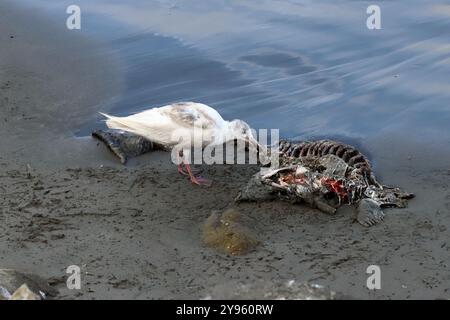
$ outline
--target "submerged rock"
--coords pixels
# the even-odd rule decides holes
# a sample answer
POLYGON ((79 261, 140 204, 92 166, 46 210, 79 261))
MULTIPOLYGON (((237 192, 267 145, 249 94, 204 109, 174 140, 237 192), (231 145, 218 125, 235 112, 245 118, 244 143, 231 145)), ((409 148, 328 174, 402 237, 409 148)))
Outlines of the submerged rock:
POLYGON ((247 253, 254 249, 259 243, 255 232, 245 225, 245 218, 237 211, 233 209, 229 209, 222 213, 222 214, 214 212, 205 222, 203 229, 203 240, 205 245, 225 253, 232 255, 242 255, 247 253))

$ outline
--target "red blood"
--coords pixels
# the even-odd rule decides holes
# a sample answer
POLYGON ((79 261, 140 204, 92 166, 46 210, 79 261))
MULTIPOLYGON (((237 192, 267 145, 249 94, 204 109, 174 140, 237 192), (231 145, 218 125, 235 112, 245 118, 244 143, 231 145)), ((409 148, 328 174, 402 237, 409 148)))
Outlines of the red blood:
POLYGON ((342 199, 346 198, 348 194, 344 186, 343 185, 342 181, 333 179, 331 178, 322 178, 321 181, 322 185, 324 185, 331 191, 338 195, 339 198, 342 199))

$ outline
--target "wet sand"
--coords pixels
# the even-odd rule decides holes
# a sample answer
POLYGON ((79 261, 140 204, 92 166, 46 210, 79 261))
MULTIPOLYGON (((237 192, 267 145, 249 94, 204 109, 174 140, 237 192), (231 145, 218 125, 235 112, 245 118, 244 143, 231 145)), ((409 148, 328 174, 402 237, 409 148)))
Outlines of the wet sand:
POLYGON ((118 299, 204 298, 212 292, 219 298, 221 289, 237 282, 250 283, 261 281, 281 282, 293 279, 326 285, 343 295, 358 299, 449 298, 450 270, 448 232, 450 227, 449 156, 445 150, 409 141, 407 133, 364 141, 364 147, 369 150, 376 165, 376 172, 384 183, 399 186, 417 195, 407 209, 389 209, 384 223, 368 229, 354 223, 352 209, 347 206, 332 217, 307 207, 279 202, 234 204, 233 199, 238 190, 258 168, 248 166, 204 166, 205 174, 215 180, 211 188, 194 188, 185 178, 178 175, 167 153, 156 152, 133 159, 125 168, 97 141, 90 138, 74 138, 71 132, 107 104, 110 93, 121 90, 120 76, 116 73, 114 61, 105 61, 93 44, 63 29, 56 30, 24 9, 12 9, 5 4, 0 4, 0 144, 0 268, 11 268, 49 278, 65 299, 118 299), (202 245, 202 226, 213 210, 224 210, 233 206, 254 223, 261 245, 245 256, 226 256, 202 245), (81 291, 65 289, 65 269, 70 265, 80 265, 83 270, 81 291), (366 267, 373 264, 381 266, 382 290, 371 291, 366 288, 366 267), (91 57, 82 59, 73 52, 91 57))

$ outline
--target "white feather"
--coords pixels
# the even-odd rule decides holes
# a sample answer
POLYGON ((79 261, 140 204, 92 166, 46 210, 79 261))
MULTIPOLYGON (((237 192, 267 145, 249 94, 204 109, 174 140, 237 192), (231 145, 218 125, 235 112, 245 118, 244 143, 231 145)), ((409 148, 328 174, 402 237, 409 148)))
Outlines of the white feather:
POLYGON ((142 136, 152 141, 167 145, 174 145, 180 141, 174 139, 174 133, 176 130, 176 136, 188 137, 185 141, 190 140, 196 129, 202 129, 202 139, 209 142, 223 143, 224 138, 229 130, 229 122, 224 120, 217 111, 207 105, 191 102, 184 102, 151 109, 125 117, 118 117, 100 113, 107 118, 106 123, 109 128, 121 130, 142 136))

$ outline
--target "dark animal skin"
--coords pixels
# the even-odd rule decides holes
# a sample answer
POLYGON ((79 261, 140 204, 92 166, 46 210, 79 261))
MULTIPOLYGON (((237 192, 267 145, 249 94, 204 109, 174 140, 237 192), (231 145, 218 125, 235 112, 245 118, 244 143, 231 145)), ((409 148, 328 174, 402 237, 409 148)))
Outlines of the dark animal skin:
POLYGON ((104 143, 120 160, 122 164, 126 163, 129 157, 135 157, 153 150, 165 150, 165 147, 140 136, 128 133, 118 131, 114 130, 97 130, 92 133, 92 136, 98 139, 104 143))

